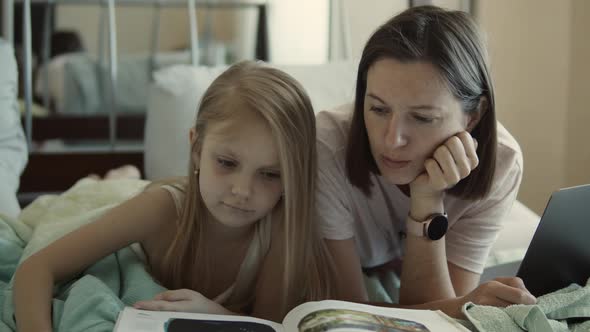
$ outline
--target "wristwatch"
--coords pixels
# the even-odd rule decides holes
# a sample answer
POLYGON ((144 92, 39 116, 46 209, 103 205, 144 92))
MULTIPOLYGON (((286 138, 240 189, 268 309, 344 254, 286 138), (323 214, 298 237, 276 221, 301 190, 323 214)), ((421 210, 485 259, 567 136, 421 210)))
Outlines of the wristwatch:
POLYGON ((416 236, 421 237, 425 237, 433 241, 439 240, 441 238, 446 234, 448 227, 448 219, 446 213, 436 213, 429 216, 426 220, 422 221, 418 221, 414 219, 408 214, 408 220, 406 223, 406 229, 407 233, 416 236))

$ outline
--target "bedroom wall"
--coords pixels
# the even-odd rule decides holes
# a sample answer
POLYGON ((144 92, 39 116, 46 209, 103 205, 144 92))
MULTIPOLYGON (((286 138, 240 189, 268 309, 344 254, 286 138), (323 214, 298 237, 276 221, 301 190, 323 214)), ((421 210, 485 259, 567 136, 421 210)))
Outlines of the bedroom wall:
POLYGON ((329 0, 299 0, 295 1, 275 0, 269 0, 268 12, 269 54, 271 62, 283 64, 317 64, 325 62, 328 57, 328 47, 329 23, 327 19, 329 12, 329 0))
POLYGON ((586 0, 574 0, 572 6, 572 35, 571 42, 572 46, 570 72, 571 76, 570 83, 570 105, 567 124, 567 142, 566 177, 565 182, 567 186, 577 185, 590 182, 590 149, 587 145, 590 141, 590 104, 587 99, 590 92, 590 40, 587 35, 590 30, 590 2, 586 0))
POLYGON ((556 189, 565 186, 565 173, 573 170, 566 166, 568 157, 567 142, 578 139, 575 134, 569 135, 567 129, 569 123, 570 73, 572 53, 572 27, 570 23, 573 11, 572 1, 534 0, 497 0, 495 1, 479 1, 477 14, 482 27, 487 33, 493 73, 496 86, 498 118, 519 141, 524 155, 524 175, 519 196, 521 201, 538 213, 542 212, 551 193, 556 189))
POLYGON ((548 0, 524 0, 518 1, 498 0, 493 2, 479 1, 479 20, 488 34, 492 60, 492 67, 496 81, 499 116, 519 141, 523 150, 525 161, 525 171, 519 199, 538 213, 542 213, 551 193, 558 188, 590 183, 590 149, 586 146, 590 139, 590 107, 587 102, 590 91, 590 41, 586 35, 590 28, 590 2, 583 0, 556 1, 548 0))
MULTIPOLYGON (((121 54, 139 52, 145 52, 150 50, 153 14, 154 10, 148 7, 130 6, 119 6, 116 11, 118 38, 118 49, 121 54)), ((79 31, 89 52, 97 54, 98 50, 100 9, 96 6, 80 5, 64 5, 56 7, 57 29, 73 29, 79 31)), ((181 7, 170 7, 161 9, 160 38, 160 50, 171 50, 188 47, 189 42, 188 17, 186 9, 181 7)), ((210 10, 214 38, 223 41, 230 40, 233 32, 232 15, 231 11, 218 9, 210 10)), ((206 9, 197 10, 200 34, 204 31, 204 26, 206 9)))
POLYGON ((408 0, 392 0, 388 1, 380 0, 367 0, 363 1, 353 0, 342 0, 346 10, 349 30, 350 28, 350 40, 352 57, 359 60, 363 48, 367 40, 377 27, 395 14, 400 12, 406 9, 408 4, 408 0))

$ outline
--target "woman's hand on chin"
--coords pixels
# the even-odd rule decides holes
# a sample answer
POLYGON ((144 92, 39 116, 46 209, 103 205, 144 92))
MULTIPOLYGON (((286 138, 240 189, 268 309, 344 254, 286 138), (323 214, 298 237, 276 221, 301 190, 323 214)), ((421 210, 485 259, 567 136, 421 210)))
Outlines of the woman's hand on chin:
POLYGON ((412 197, 427 198, 433 198, 442 197, 445 191, 453 187, 460 181, 468 176, 479 164, 479 160, 476 152, 477 146, 477 142, 468 132, 464 131, 453 136, 448 139, 434 151, 433 156, 425 161, 425 172, 419 175, 415 180, 410 183, 410 191, 412 197))

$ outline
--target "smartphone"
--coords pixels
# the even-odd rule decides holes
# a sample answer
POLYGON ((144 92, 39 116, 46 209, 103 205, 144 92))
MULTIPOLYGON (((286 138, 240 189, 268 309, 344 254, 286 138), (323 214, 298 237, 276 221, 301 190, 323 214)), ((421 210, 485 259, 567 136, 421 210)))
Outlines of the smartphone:
POLYGON ((198 331, 215 332, 276 332, 271 326, 255 322, 233 321, 205 320, 188 319, 178 318, 174 318, 167 321, 165 325, 165 332, 194 332, 198 331))

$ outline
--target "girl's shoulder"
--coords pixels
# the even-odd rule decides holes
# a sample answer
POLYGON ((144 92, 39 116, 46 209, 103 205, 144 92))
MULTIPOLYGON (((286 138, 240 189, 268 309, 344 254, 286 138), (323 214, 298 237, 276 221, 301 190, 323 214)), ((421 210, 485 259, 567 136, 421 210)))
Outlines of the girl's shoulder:
POLYGON ((184 192, 188 184, 188 178, 185 176, 180 176, 176 177, 170 177, 152 181, 149 185, 146 186, 145 191, 152 190, 166 186, 167 187, 172 187, 184 192))
POLYGON ((175 208, 177 217, 181 216, 181 212, 188 183, 188 177, 172 177, 155 181, 146 187, 145 191, 159 191, 163 193, 167 193, 167 198, 171 198, 175 208))

